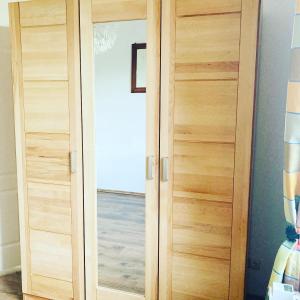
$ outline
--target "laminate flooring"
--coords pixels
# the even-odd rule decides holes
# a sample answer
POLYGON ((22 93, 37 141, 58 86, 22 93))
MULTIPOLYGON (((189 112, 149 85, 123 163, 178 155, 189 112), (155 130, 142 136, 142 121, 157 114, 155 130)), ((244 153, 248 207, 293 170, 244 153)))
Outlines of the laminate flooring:
POLYGON ((141 196, 103 192, 98 192, 97 202, 98 210, 97 214, 98 218, 98 282, 100 286, 111 288, 128 292, 140 294, 144 294, 145 251, 144 247, 145 241, 145 197, 141 196))
POLYGON ((22 273, 19 272, 4 276, 0 276, 0 300, 18 300, 22 299, 22 293, 21 278, 21 274, 22 273))

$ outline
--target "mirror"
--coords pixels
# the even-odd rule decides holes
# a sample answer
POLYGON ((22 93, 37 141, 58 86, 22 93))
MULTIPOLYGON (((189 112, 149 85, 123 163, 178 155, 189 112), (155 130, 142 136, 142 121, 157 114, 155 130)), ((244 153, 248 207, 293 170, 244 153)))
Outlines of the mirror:
MULTIPOLYGON (((146 137, 146 93, 131 93, 132 45, 146 44, 146 21, 138 20, 95 24, 94 28, 95 68, 95 107, 97 191, 98 267, 98 284, 102 287, 138 294, 144 294, 145 268, 145 159, 146 137)), ((137 55, 137 84, 146 84, 146 48, 145 50, 137 55)))

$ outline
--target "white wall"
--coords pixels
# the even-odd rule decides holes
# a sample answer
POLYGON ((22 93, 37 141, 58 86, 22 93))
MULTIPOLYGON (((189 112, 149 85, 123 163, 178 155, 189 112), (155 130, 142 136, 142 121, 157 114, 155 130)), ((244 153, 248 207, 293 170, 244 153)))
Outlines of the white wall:
POLYGON ((18 221, 18 211, 17 194, 16 173, 15 148, 14 135, 13 103, 12 92, 11 65, 9 31, 8 27, 0 27, 0 114, 0 275, 11 272, 19 268, 20 264, 19 228, 18 221))
POLYGON ((5 27, 9 25, 9 19, 8 10, 8 6, 6 1, 0 0, 0 28, 1 26, 5 26, 5 27))
POLYGON ((280 245, 285 240, 285 220, 283 210, 283 187, 282 176, 284 153, 284 146, 283 142, 285 122, 285 113, 291 42, 293 25, 294 1, 270 0, 262 0, 262 17, 259 56, 258 83, 256 113, 255 144, 252 196, 251 222, 249 248, 249 257, 253 260, 261 261, 260 270, 254 270, 248 269, 247 290, 249 294, 264 296, 276 253, 280 245))
POLYGON ((117 29, 117 38, 114 47, 110 50, 99 55, 95 56, 95 92, 96 146, 97 168, 97 187, 100 189, 105 189, 136 192, 144 192, 145 179, 145 147, 146 127, 145 114, 146 94, 131 94, 131 44, 146 42, 146 25, 145 21, 127 21, 125 22, 119 22, 117 29))

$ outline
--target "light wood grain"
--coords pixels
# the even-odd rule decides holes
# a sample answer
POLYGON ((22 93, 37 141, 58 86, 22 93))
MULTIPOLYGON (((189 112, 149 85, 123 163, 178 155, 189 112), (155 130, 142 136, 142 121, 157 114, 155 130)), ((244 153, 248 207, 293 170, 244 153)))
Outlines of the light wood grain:
POLYGON ((200 0, 202 1, 196 0, 176 0, 176 12, 177 16, 183 16, 211 14, 229 13, 236 12, 241 12, 241 0, 200 0))
POLYGON ((66 8, 65 1, 59 0, 42 0, 44 1, 36 0, 30 0, 32 1, 24 2, 20 2, 20 22, 22 27, 29 26, 37 26, 65 24, 66 22, 66 8))
POLYGON ((296 0, 296 13, 299 14, 300 14, 300 0, 296 0))
POLYGON ((136 196, 125 194, 117 194, 106 192, 102 192, 97 194, 98 236, 98 280, 100 286, 137 294, 144 295, 145 291, 145 200, 145 196, 136 196))
POLYGON ((85 267, 86 299, 97 299, 98 274, 97 239, 97 203, 95 200, 97 197, 95 155, 95 117, 94 113, 95 109, 94 94, 94 60, 93 37, 92 4, 92 0, 80 0, 80 30, 81 68, 82 102, 82 128, 83 150, 84 198, 84 206, 85 228, 84 236, 85 248, 85 267), (92 201, 88 201, 85 199, 92 199, 92 201))
POLYGON ((21 29, 22 45, 22 52, 23 72, 24 80, 68 80, 67 71, 68 70, 67 63, 67 42, 66 25, 57 25, 55 26, 31 27, 25 27, 21 29))
POLYGON ((160 224, 159 233, 159 284, 158 299, 163 300, 167 300, 172 299, 172 240, 173 194, 173 154, 174 130, 173 126, 174 122, 174 84, 175 32, 175 0, 167 0, 162 1, 161 50, 161 103, 160 146, 160 158, 169 157, 168 176, 168 181, 160 181, 160 215, 159 220, 160 224))
POLYGON ((174 115, 174 136, 175 140, 195 142, 218 142, 235 143, 235 137, 236 116, 237 96, 237 81, 207 81, 189 82, 185 81, 183 82, 176 82, 175 87, 175 93, 176 103, 174 115))
POLYGON ((70 149, 69 142, 69 135, 65 134, 58 134, 26 133, 26 153, 27 175, 28 181, 36 181, 48 183, 56 183, 70 185, 70 172, 69 149, 70 149))
POLYGON ((26 185, 26 161, 25 152, 24 117, 23 96, 24 98, 23 89, 22 65, 21 46, 21 32, 19 20, 19 3, 14 3, 9 5, 11 35, 12 55, 13 91, 14 101, 15 138, 16 142, 16 158, 17 172, 18 194, 19 217, 20 231, 20 244, 23 251, 21 251, 22 285, 22 289, 24 293, 31 293, 31 280, 30 276, 31 272, 30 261, 29 238, 28 215, 27 190, 26 185))
POLYGON ((174 147, 174 191, 178 191, 188 193, 190 192, 198 194, 199 198, 206 200, 210 200, 226 202, 231 202, 233 193, 234 152, 234 145, 230 144, 215 144, 197 143, 175 142, 174 147))
POLYGON ((186 18, 178 18, 176 24, 176 66, 175 75, 177 80, 190 79, 235 79, 238 77, 239 55, 240 23, 240 13, 228 14, 202 16, 198 16, 186 18))
MULTIPOLYGON (((52 283, 58 280, 68 280, 68 288, 64 290, 65 285, 58 282, 57 292, 60 294, 59 299, 84 299, 83 214, 81 136, 81 110, 79 32, 79 9, 77 1, 71 0, 50 0, 40 1, 34 0, 27 3, 21 3, 21 18, 18 14, 20 6, 16 6, 14 25, 22 35, 17 48, 21 55, 14 58, 15 67, 18 72, 15 76, 22 79, 18 84, 21 115, 16 114, 21 132, 25 140, 20 151, 26 161, 26 172, 24 176, 24 186, 29 187, 28 194, 30 198, 23 207, 26 218, 31 218, 23 225, 27 233, 32 226, 31 234, 24 237, 27 245, 32 244, 26 250, 27 264, 23 272, 26 283, 24 290, 27 294, 32 294, 30 279, 37 275, 50 276, 52 283), (70 174, 70 151, 77 152, 76 159, 77 172, 70 174), (24 106, 25 112, 25 119, 22 110, 24 106), (63 259, 61 266, 56 265, 63 259), (23 91, 26 97, 23 103, 23 91), (38 233, 42 235, 40 240, 38 233), (23 79, 25 82, 23 90, 23 79)), ((49 286, 44 282, 36 286, 39 296, 53 298, 49 294, 49 286)), ((14 39, 20 38, 20 33, 15 33, 14 39)))
POLYGON ((140 19, 146 19, 147 11, 147 0, 92 0, 92 22, 95 23, 117 21, 131 20, 140 19))
POLYGON ((84 225, 83 178, 82 167, 83 163, 82 150, 82 132, 81 89, 80 58, 80 35, 79 6, 79 1, 75 0, 66 0, 67 10, 67 25, 68 47, 68 67, 69 89, 70 136, 70 152, 76 155, 73 161, 76 172, 71 172, 71 198, 72 220, 72 256, 73 268, 72 273, 74 297, 77 300, 85 300, 85 294, 84 261, 84 225))
POLYGON ((256 68, 257 42, 259 13, 260 1, 256 0, 250 1, 246 0, 242 0, 241 46, 240 47, 240 69, 238 95, 237 124, 236 138, 235 161, 234 186, 233 213, 232 240, 231 265, 230 274, 230 289, 229 300, 240 300, 244 299, 244 286, 247 244, 248 217, 249 203, 250 178, 251 172, 252 136, 255 90, 256 68))
POLYGON ((156 300, 158 292, 158 263, 159 255, 158 251, 159 243, 159 180, 159 153, 160 99, 160 79, 161 23, 161 0, 147 0, 147 68, 146 119, 146 156, 152 156, 154 160, 153 172, 154 176, 154 180, 146 180, 145 206, 145 249, 144 253, 145 257, 145 298, 151 300, 156 300))
POLYGON ((35 183, 28 182, 29 219, 29 226, 33 229, 48 231, 58 233, 71 234, 71 211, 70 190, 69 186, 36 183, 35 183))
POLYGON ((230 260, 231 236, 232 206, 230 203, 222 203, 174 197, 173 218, 173 251, 178 252, 210 257, 220 258, 230 260))
POLYGON ((25 128, 26 132, 34 132, 69 133, 69 112, 68 89, 68 82, 64 81, 44 81, 40 82, 30 81, 24 83, 24 99, 25 121, 25 128))
POLYGON ((30 240, 31 256, 32 274, 39 275, 65 281, 72 282, 72 251, 71 236, 69 235, 60 234, 34 230, 30 230, 30 240))
MULTIPOLYGON (((147 19, 147 54, 147 75, 148 79, 147 90, 147 155, 154 156, 154 168, 155 180, 147 182, 146 187, 147 206, 146 209, 146 242, 147 246, 146 261, 146 294, 147 299, 156 299, 157 292, 158 256, 158 188, 159 159, 158 155, 159 133, 159 82, 160 78, 159 74, 160 70, 160 1, 156 0, 147 1, 143 0, 116 0, 112 1, 102 0, 94 0, 91 7, 91 1, 81 1, 81 52, 83 107, 83 145, 85 178, 84 193, 86 198, 90 199, 94 198, 96 189, 94 176, 95 172, 94 125, 94 116, 93 89, 94 80, 93 75, 93 23, 140 19, 147 19)), ((96 223, 94 201, 86 202, 85 203, 85 214, 87 222, 85 235, 86 241, 86 261, 87 297, 91 299, 95 299, 95 295, 97 283, 95 283, 96 275, 95 268, 97 260, 95 250, 97 249, 95 244, 96 238, 96 223)), ((114 297, 115 293, 110 292, 103 298, 114 297)), ((135 299, 135 297, 141 298, 141 296, 129 295, 135 299)), ((98 292, 98 298, 101 297, 98 292)))
POLYGON ((288 85, 287 107, 287 109, 288 112, 293 112, 300 113, 300 100, 299 102, 300 96, 300 83, 296 82, 289 82, 288 85))
POLYGON ((23 300, 48 300, 45 298, 39 297, 31 295, 25 294, 23 294, 23 300))
POLYGON ((72 283, 65 281, 37 275, 32 275, 32 290, 34 294, 39 295, 43 295, 51 299, 69 300, 73 299, 73 288, 72 283))
POLYGON ((172 292, 172 300, 200 299, 204 299, 208 300, 212 299, 217 300, 221 300, 228 299, 229 283, 229 272, 230 262, 225 260, 203 257, 192 256, 180 254, 173 254, 173 269, 172 292))

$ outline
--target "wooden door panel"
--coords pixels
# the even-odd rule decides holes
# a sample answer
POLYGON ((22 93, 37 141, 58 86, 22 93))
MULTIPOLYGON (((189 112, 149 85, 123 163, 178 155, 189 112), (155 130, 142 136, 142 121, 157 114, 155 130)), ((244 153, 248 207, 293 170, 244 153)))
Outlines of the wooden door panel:
POLYGON ((31 0, 30 4, 27 2, 20 3, 20 22, 22 27, 33 26, 40 26, 51 25, 66 24, 66 2, 59 0, 42 0, 44 1, 36 0, 31 0))
POLYGON ((167 0, 162 2, 162 50, 161 131, 160 154, 162 158, 169 157, 168 181, 163 177, 160 184, 160 279, 159 300, 194 300, 213 299, 242 300, 244 295, 244 286, 249 188, 255 74, 259 0, 214 0, 208 1, 186 0, 167 0))
POLYGON ((240 22, 240 13, 226 14, 203 16, 198 16, 178 18, 176 22, 176 32, 175 41, 176 51, 175 56, 175 76, 176 80, 191 79, 237 79, 238 75, 239 59, 240 22))
POLYGON ((72 282, 72 248, 71 237, 68 235, 54 233, 35 230, 30 230, 30 241, 31 255, 32 273, 34 274, 66 281, 72 282))
POLYGON ((189 16, 209 14, 218 13, 224 13, 241 12, 241 0, 200 0, 202 1, 196 0, 176 0, 176 12, 177 16, 189 16))
POLYGON ((53 82, 49 81, 41 81, 37 82, 31 81, 24 83, 24 101, 25 123, 25 128, 26 132, 65 133, 69 133, 70 122, 69 119, 68 81, 57 81, 53 82))
POLYGON ((68 80, 68 68, 67 45, 67 30, 66 25, 52 25, 54 26, 30 27, 24 27, 21 31, 23 74, 24 80, 68 80))
POLYGON ((31 133, 26 133, 26 151, 27 173, 29 181, 37 181, 49 183, 54 183, 70 185, 70 156, 69 134, 53 134, 31 133))
POLYGON ((232 205, 229 203, 223 203, 193 199, 174 197, 173 216, 173 250, 177 252, 224 259, 230 260, 231 237, 232 215, 232 205))
POLYGON ((175 142, 174 147, 174 181, 173 186, 174 192, 184 192, 187 194, 192 191, 193 195, 198 194, 198 198, 205 200, 210 200, 228 202, 232 202, 233 188, 234 152, 234 145, 231 144, 197 143, 175 142))
POLYGON ((217 142, 234 143, 235 139, 236 116, 237 94, 237 81, 177 81, 175 84, 175 93, 176 103, 174 111, 174 136, 175 140, 182 140, 192 142, 217 142))
POLYGON ((41 294, 51 299, 69 300, 74 298, 72 283, 67 281, 59 280, 47 277, 45 277, 37 275, 33 275, 32 278, 32 287, 33 293, 37 294, 37 295, 41 294))
POLYGON ((191 300, 189 299, 198 300, 221 300, 228 299, 229 285, 229 276, 230 262, 227 260, 216 259, 212 258, 186 255, 180 254, 173 254, 173 269, 172 292, 172 300, 191 300))
POLYGON ((92 0, 92 18, 94 23, 107 22, 116 21, 141 19, 145 19, 147 15, 147 0, 92 0))
POLYGON ((27 2, 10 4, 10 11, 13 51, 13 64, 16 134, 19 202, 20 210, 20 235, 22 250, 22 287, 26 299, 48 299, 84 299, 83 238, 83 222, 82 165, 81 100, 79 64, 79 13, 78 0, 33 0, 27 2), (70 167, 70 156, 76 152, 77 156, 73 155, 73 173, 70 167))
POLYGON ((67 234, 71 234, 71 203, 70 186, 28 182, 29 220, 30 228, 38 230, 67 234))

